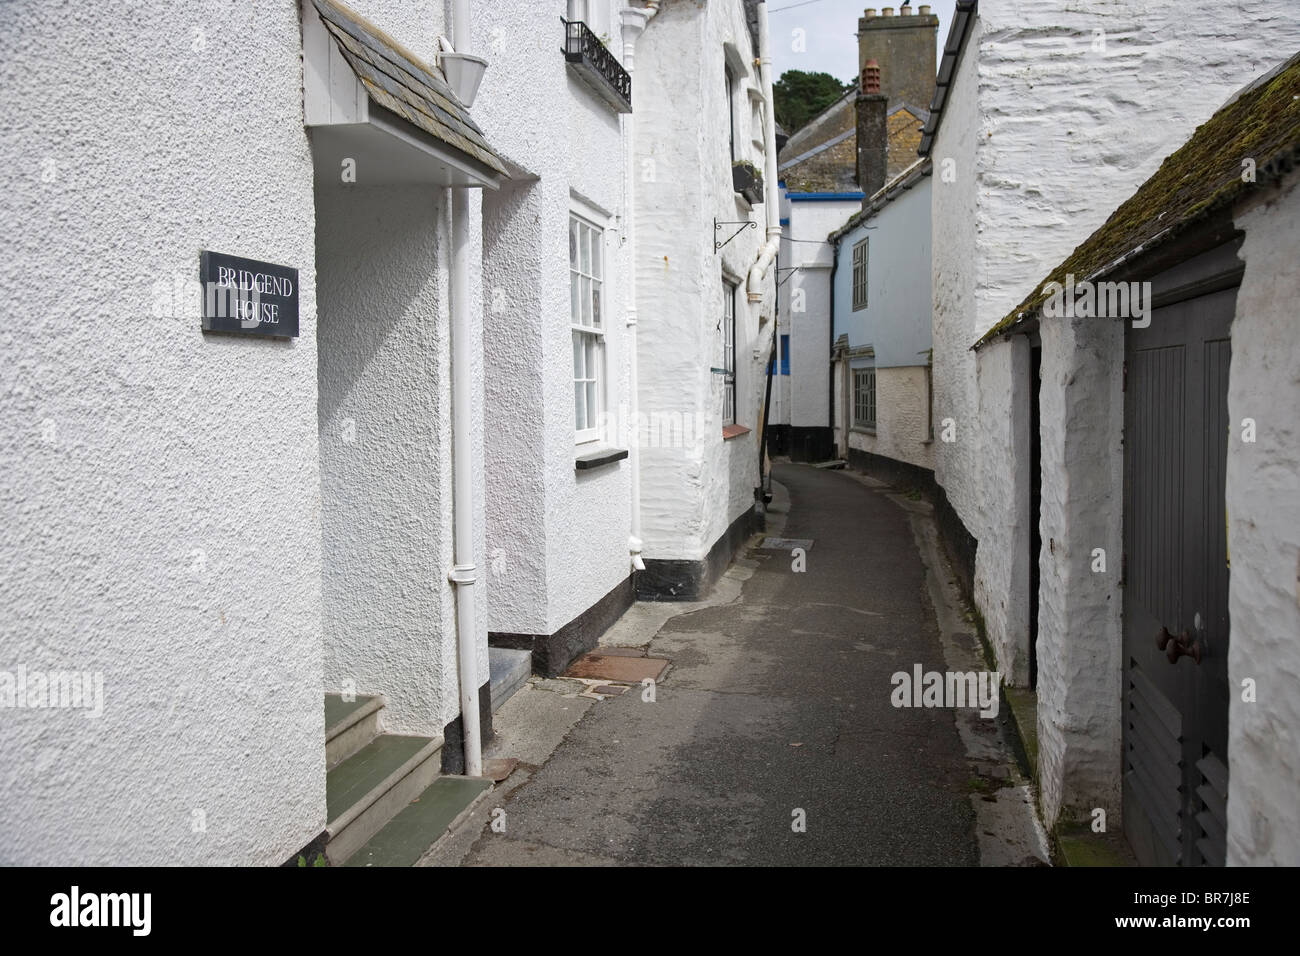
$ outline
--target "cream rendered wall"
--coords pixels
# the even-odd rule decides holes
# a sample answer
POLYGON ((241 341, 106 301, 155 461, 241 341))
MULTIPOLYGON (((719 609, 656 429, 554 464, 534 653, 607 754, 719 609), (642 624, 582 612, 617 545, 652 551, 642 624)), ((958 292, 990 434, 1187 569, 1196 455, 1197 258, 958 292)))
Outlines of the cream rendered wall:
POLYGON ((1230 865, 1300 865, 1300 814, 1295 796, 1300 789, 1300 630, 1300 372, 1300 338, 1296 331, 1295 303, 1300 291, 1293 253, 1300 241, 1300 175, 1294 173, 1236 212, 1236 225, 1246 231, 1240 257, 1247 263, 1233 321, 1228 403, 1231 430, 1228 448, 1226 491, 1230 558, 1229 742, 1228 861, 1230 865), (1255 702, 1243 700, 1246 679, 1256 682, 1255 702), (1245 442, 1245 419, 1255 421, 1255 442, 1245 442))
MULTIPOLYGON (((725 122, 700 123, 700 117, 725 117, 724 44, 732 44, 745 71, 739 75, 741 103, 749 103, 743 88, 759 83, 741 2, 707 3, 666 3, 639 41, 633 90, 637 127, 637 164, 643 175, 637 186, 639 372, 641 409, 653 432, 655 420, 687 423, 687 441, 651 440, 641 451, 643 536, 646 558, 698 560, 754 501, 762 392, 770 345, 774 282, 769 271, 762 304, 747 303, 744 280, 764 241, 763 206, 750 207, 733 192, 725 122), (721 377, 709 371, 722 360, 723 276, 740 284, 736 297, 737 421, 752 430, 746 435, 723 442, 721 377), (713 219, 758 221, 715 254, 713 219)), ((750 109, 737 110, 736 142, 750 143, 750 109)))
MULTIPOLYGON (((922 468, 933 469, 933 442, 928 441, 927 425, 929 409, 925 366, 876 368, 877 424, 874 435, 862 429, 850 428, 848 438, 850 448, 912 464, 922 468)), ((844 405, 837 403, 837 422, 843 419, 844 405)), ((837 395, 842 394, 842 385, 837 381, 837 395)))
POLYGON ((316 387, 316 317, 312 162, 302 122, 299 18, 295 4, 140 3, 129 11, 78 4, 5 4, 0 11, 0 158, 9 172, 0 289, 4 312, 0 504, 0 669, 102 671, 103 717, 65 710, 6 709, 0 716, 0 861, 9 864, 279 864, 325 826, 320 514, 316 387), (196 284, 202 248, 273 261, 300 269, 300 338, 276 341, 201 334, 196 284))
MULTIPOLYGON (((489 549, 491 630, 521 633, 553 633, 593 605, 630 574, 630 470, 626 460, 582 473, 575 471, 575 457, 593 450, 575 443, 568 244, 569 214, 574 211, 604 227, 603 323, 605 328, 606 432, 599 446, 627 448, 629 400, 625 281, 628 265, 624 244, 623 143, 620 115, 598 98, 565 62, 562 52, 564 3, 540 4, 513 0, 476 6, 476 30, 489 64, 473 111, 489 142, 526 172, 499 197, 488 197, 488 274, 484 291, 488 372, 486 403, 489 425, 489 549)), ((587 19, 616 57, 623 55, 615 3, 589 0, 587 19)))

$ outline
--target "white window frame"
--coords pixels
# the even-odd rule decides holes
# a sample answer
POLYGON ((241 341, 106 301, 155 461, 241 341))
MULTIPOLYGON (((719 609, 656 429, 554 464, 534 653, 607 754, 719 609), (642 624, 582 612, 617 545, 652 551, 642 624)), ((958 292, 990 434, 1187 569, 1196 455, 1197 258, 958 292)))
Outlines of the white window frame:
POLYGON ((852 246, 852 311, 857 311, 868 308, 868 301, 869 285, 868 281, 869 255, 869 237, 860 240, 852 246))
POLYGON ((876 371, 874 366, 852 368, 853 395, 852 400, 853 418, 852 427, 860 429, 875 430, 878 415, 877 404, 876 371))
POLYGON ((735 339, 736 317, 735 303, 739 286, 724 277, 723 282, 724 296, 722 321, 722 353, 723 387, 722 424, 725 426, 737 424, 736 393, 736 343, 735 339))
POLYGON ((601 441, 602 436, 601 424, 606 405, 607 381, 605 351, 605 333, 608 322, 607 301, 604 292, 604 226, 592 217, 571 209, 569 223, 570 263, 570 331, 573 354, 573 394, 576 445, 601 441), (584 241, 588 258, 583 259, 584 241))

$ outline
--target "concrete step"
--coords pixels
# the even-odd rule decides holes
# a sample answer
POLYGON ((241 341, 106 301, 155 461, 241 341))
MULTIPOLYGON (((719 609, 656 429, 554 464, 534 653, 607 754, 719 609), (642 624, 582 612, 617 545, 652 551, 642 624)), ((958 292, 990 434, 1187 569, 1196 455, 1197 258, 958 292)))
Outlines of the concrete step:
POLYGON ((385 705, 385 699, 379 696, 357 696, 351 701, 345 701, 341 695, 326 693, 324 703, 326 727, 326 747, 327 769, 335 766, 352 756, 369 743, 380 733, 380 712, 385 705))
POLYGON ((443 739, 382 734, 327 772, 327 835, 326 856, 331 865, 342 865, 438 777, 443 739))
POLYGON ((414 865, 432 845, 453 827, 456 822, 480 797, 491 789, 491 779, 456 776, 442 776, 437 779, 362 847, 350 856, 345 865, 352 867, 377 866, 408 867, 414 865))
POLYGON ((532 672, 531 651, 493 647, 489 647, 490 681, 490 691, 493 712, 497 711, 504 703, 525 684, 532 672))

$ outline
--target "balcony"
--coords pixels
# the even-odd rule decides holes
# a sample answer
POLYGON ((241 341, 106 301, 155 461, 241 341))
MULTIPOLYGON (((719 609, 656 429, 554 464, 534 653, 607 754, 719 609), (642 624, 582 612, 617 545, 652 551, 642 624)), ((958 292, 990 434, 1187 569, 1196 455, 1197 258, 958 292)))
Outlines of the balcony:
POLYGON ((560 18, 565 27, 565 45, 563 50, 567 63, 591 89, 598 96, 619 113, 628 113, 632 112, 631 97, 631 77, 600 40, 583 21, 572 21, 560 18))

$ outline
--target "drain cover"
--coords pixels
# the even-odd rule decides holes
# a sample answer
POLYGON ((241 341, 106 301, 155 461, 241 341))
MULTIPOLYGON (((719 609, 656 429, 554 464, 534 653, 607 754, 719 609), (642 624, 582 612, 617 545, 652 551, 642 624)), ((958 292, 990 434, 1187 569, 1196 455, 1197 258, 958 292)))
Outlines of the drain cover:
POLYGON ((813 539, 774 537, 765 537, 758 549, 765 549, 789 551, 798 548, 808 551, 813 547, 813 539))

